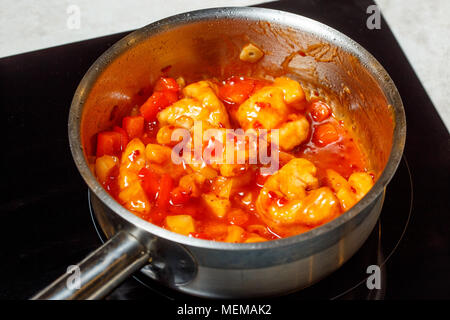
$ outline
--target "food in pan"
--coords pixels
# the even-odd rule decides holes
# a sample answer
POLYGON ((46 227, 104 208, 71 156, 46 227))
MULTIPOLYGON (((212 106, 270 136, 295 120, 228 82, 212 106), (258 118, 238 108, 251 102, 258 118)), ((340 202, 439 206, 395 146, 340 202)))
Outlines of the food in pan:
MULTIPOLYGON (((105 189, 123 206, 141 218, 174 232, 201 239, 239 243, 261 242, 296 235, 321 225, 337 217, 355 205, 373 187, 375 176, 369 171, 367 158, 359 147, 357 138, 341 119, 337 119, 325 98, 305 93, 300 83, 288 77, 265 79, 245 77, 237 75, 226 79, 208 79, 186 84, 183 78, 161 77, 154 86, 152 94, 143 105, 133 109, 128 116, 124 117, 120 126, 98 133, 95 166, 96 176, 105 189)), ((259 59, 258 48, 248 47, 245 59, 259 59)))

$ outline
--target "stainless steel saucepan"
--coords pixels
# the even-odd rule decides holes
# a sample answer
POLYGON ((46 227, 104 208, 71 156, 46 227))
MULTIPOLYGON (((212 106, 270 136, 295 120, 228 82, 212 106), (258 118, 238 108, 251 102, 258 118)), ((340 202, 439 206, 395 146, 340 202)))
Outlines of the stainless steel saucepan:
POLYGON ((102 298, 123 280, 137 270, 176 290, 197 296, 215 298, 240 298, 283 294, 309 286, 336 270, 358 250, 371 232, 380 214, 386 186, 392 177, 401 159, 405 141, 406 126, 403 105, 397 89, 387 73, 374 57, 354 41, 330 27, 301 16, 275 10, 242 7, 210 9, 181 14, 151 24, 130 34, 115 44, 94 63, 83 78, 76 91, 71 105, 68 128, 71 151, 77 167, 93 195, 93 209, 102 229, 110 240, 80 263, 80 289, 66 286, 69 275, 64 275, 33 298, 38 299, 87 299, 102 298), (283 239, 259 243, 237 244, 210 241, 187 237, 168 231, 141 219, 125 209, 108 194, 97 181, 89 165, 93 157, 96 133, 108 129, 148 96, 151 86, 161 74, 161 69, 173 76, 184 76, 188 82, 207 77, 224 77, 233 75, 272 76, 286 75, 299 80, 309 93, 315 92, 328 97, 334 113, 345 119, 358 136, 377 178, 375 185, 362 200, 347 212, 330 222, 303 234, 283 239), (265 52, 264 58, 256 64, 244 63, 238 59, 241 48, 250 42, 256 44, 265 52))

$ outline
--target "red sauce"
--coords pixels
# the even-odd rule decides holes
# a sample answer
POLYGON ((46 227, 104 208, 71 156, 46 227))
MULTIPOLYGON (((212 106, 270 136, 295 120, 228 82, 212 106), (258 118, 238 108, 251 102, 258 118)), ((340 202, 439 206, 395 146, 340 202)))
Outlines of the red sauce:
MULTIPOLYGON (((304 225, 275 232, 261 219, 255 208, 255 201, 268 176, 261 175, 257 166, 251 166, 248 170, 251 178, 248 184, 236 190, 230 198, 231 208, 225 218, 219 218, 211 212, 200 197, 192 197, 186 194, 179 194, 177 200, 169 202, 166 207, 162 207, 156 199, 151 199, 152 207, 149 213, 144 214, 136 213, 140 217, 161 227, 165 227, 165 217, 173 215, 189 215, 194 218, 196 226, 195 231, 189 235, 196 238, 224 241, 227 236, 229 226, 240 226, 249 234, 256 234, 267 240, 271 240, 306 231, 312 228, 304 225)), ((313 105, 318 103, 316 98, 308 103, 304 111, 296 112, 307 117, 310 124, 310 133, 308 139, 290 153, 296 157, 302 157, 312 162, 317 168, 317 176, 322 186, 326 169, 333 169, 347 179, 354 172, 367 170, 367 164, 364 156, 358 146, 355 137, 346 129, 345 124, 337 119, 325 109, 318 110, 315 116, 311 109, 313 105), (316 133, 324 125, 332 127, 337 138, 331 136, 331 142, 324 144, 317 142, 316 133)), ((218 96, 226 107, 229 114, 231 123, 237 128, 236 113, 240 104, 256 91, 271 82, 265 80, 233 77, 220 83, 218 96), (234 85, 239 85, 241 90, 237 93, 232 90, 234 85), (244 80, 239 83, 236 79, 244 80)), ((145 121, 145 130, 140 139, 144 144, 155 143, 159 125, 157 121, 145 121)), ((119 189, 117 180, 119 171, 116 167, 111 173, 104 186, 109 193, 120 202, 118 197, 119 189)), ((279 206, 284 206, 288 200, 270 191, 269 196, 279 206)), ((203 194, 212 190, 212 181, 207 181, 200 190, 203 194)), ((178 186, 178 181, 172 181, 173 187, 178 186)), ((260 108, 266 108, 266 103, 260 103, 260 108)), ((130 157, 136 157, 140 154, 133 153, 130 157)), ((329 108, 324 102, 320 102, 321 105, 329 108)), ((325 135, 329 139, 329 129, 325 135)))

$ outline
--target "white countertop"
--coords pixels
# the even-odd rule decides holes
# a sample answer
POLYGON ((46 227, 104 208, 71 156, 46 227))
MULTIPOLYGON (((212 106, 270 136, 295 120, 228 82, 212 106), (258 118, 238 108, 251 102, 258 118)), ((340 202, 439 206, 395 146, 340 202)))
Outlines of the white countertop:
MULTIPOLYGON (((0 57, 6 56, 124 31, 135 29, 157 20, 177 13, 210 7, 250 5, 269 1, 253 0, 151 0, 144 1, 136 0, 121 1, 107 0, 46 0, 40 1, 20 0, 2 0, 0 6, 0 57)), ((379 6, 387 21, 447 127, 450 128, 450 39, 450 0, 375 0, 379 6)))

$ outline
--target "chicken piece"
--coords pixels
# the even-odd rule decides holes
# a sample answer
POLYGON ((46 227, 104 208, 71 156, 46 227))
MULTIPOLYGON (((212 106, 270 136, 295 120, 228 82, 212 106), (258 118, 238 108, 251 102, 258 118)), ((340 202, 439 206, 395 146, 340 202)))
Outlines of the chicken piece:
POLYGON ((336 196, 339 200, 342 211, 344 212, 348 210, 356 204, 358 200, 354 192, 348 187, 342 187, 336 192, 336 196))
POLYGON ((268 224, 280 225, 298 223, 303 223, 305 219, 301 215, 301 211, 307 201, 304 200, 307 195, 307 191, 318 188, 318 180, 316 176, 317 170, 315 166, 308 160, 301 158, 295 158, 290 161, 277 172, 268 178, 260 192, 256 202, 256 207, 257 211, 268 224))
POLYGON ((179 143, 182 139, 181 135, 178 139, 172 139, 172 135, 175 130, 179 129, 179 128, 173 125, 164 125, 158 130, 156 138, 158 144, 163 145, 170 146, 174 146, 179 143))
MULTIPOLYGON (((200 81, 187 86, 182 90, 186 98, 179 100, 170 106, 158 113, 157 117, 159 122, 162 126, 158 132, 157 137, 158 143, 172 146, 180 142, 183 137, 180 136, 178 141, 173 141, 172 137, 173 131, 179 127, 192 130, 195 136, 188 141, 186 147, 193 147, 194 140, 201 139, 204 148, 203 139, 205 131, 212 128, 226 128, 230 127, 227 111, 220 100, 216 97, 217 86, 211 82, 207 81, 200 81)), ((224 129, 223 133, 219 132, 221 134, 226 134, 224 129)), ((185 153, 184 156, 189 156, 185 153)))
POLYGON ((352 207, 357 201, 356 196, 352 190, 347 180, 338 173, 331 169, 327 169, 324 181, 335 193, 340 203, 341 208, 344 212, 352 207))
POLYGON ((270 194, 267 190, 263 188, 257 200, 257 209, 264 221, 275 229, 279 226, 298 224, 310 226, 317 226, 332 218, 340 212, 338 200, 329 187, 323 187, 310 191, 307 196, 300 200, 295 199, 286 201, 279 197, 270 194), (261 199, 268 199, 271 201, 266 201, 266 207, 261 199))
POLYGON ((209 116, 208 110, 202 106, 201 102, 195 99, 189 98, 184 98, 177 101, 168 107, 159 112, 157 115, 158 122, 163 126, 168 125, 176 126, 179 120, 183 117, 188 117, 194 121, 198 121, 207 120, 209 116))
POLYGON ((121 157, 121 161, 120 166, 124 166, 128 169, 139 170, 145 166, 145 146, 139 138, 133 138, 127 145, 121 157))
POLYGON ((291 104, 295 107, 301 105, 298 103, 305 101, 305 95, 300 83, 287 77, 279 77, 274 80, 273 86, 277 87, 283 90, 284 96, 284 100, 287 104, 291 104))
POLYGON ((297 223, 299 222, 297 218, 301 210, 302 202, 301 200, 292 200, 286 201, 286 198, 282 197, 277 194, 271 194, 267 189, 263 188, 260 193, 257 199, 256 203, 256 207, 257 211, 261 216, 262 220, 270 226, 274 228, 280 225, 282 226, 297 223))
MULTIPOLYGON (((217 174, 217 170, 222 176, 229 177, 237 176, 246 172, 248 165, 249 152, 248 149, 248 144, 243 143, 239 140, 229 139, 226 138, 226 129, 220 128, 207 128, 213 130, 203 131, 202 139, 203 139, 201 159, 196 161, 194 154, 182 154, 186 157, 186 161, 194 171, 207 170, 214 172, 214 175, 209 174, 208 179, 214 178, 217 174)), ((197 132, 194 137, 194 143, 190 144, 191 149, 195 147, 195 142, 197 137, 197 132)))
POLYGON ((348 181, 338 173, 333 170, 330 169, 326 170, 325 183, 335 192, 337 197, 339 200, 341 208, 344 212, 348 210, 352 207, 368 192, 373 185, 373 181, 371 176, 368 173, 360 172, 353 173, 349 178, 348 181))
POLYGON ((139 171, 144 167, 146 163, 145 154, 145 146, 139 138, 135 138, 130 141, 122 154, 121 159, 119 170, 118 182, 120 191, 124 189, 133 183, 139 180, 138 175, 139 171))
POLYGON ((162 146, 157 144, 147 144, 145 151, 147 162, 148 162, 147 167, 151 168, 154 172, 160 175, 167 173, 171 176, 172 179, 177 180, 185 173, 184 167, 182 164, 178 164, 172 160, 172 149, 166 146, 162 146))
POLYGON ((271 86, 266 86, 257 91, 249 98, 240 105, 236 115, 238 121, 242 128, 246 130, 250 128, 258 128, 271 129, 278 128, 282 123, 286 121, 288 113, 288 109, 284 100, 284 93, 280 88, 271 86))
POLYGON ((177 118, 174 123, 177 126, 181 128, 189 129, 193 127, 194 125, 194 120, 191 118, 187 116, 182 116, 178 118, 177 118))
POLYGON ((180 125, 180 118, 185 117, 182 123, 187 123, 186 117, 187 117, 195 121, 203 121, 209 123, 211 126, 219 128, 229 128, 230 126, 227 112, 224 106, 217 96, 216 94, 218 90, 216 85, 209 81, 199 81, 183 88, 182 92, 185 97, 158 113, 157 117, 159 122, 164 125, 167 124, 180 125))
POLYGON ((316 226, 321 224, 331 219, 335 216, 340 213, 338 200, 330 188, 326 187, 321 187, 321 188, 313 190, 309 193, 307 197, 303 199, 300 212, 297 216, 297 221, 304 225, 311 226, 316 226))
POLYGON ((231 204, 230 200, 223 198, 221 198, 217 195, 213 193, 205 193, 201 195, 201 197, 204 202, 214 215, 215 215, 220 218, 223 218, 226 214, 231 206, 231 204))
POLYGON ((295 114, 289 114, 289 109, 287 105, 300 109, 300 105, 304 104, 305 100, 305 96, 300 84, 296 81, 285 77, 280 77, 275 79, 273 84, 260 89, 240 105, 236 114, 237 121, 245 129, 252 128, 279 129, 279 145, 282 150, 289 151, 306 140, 309 134, 310 125, 308 121, 304 116, 295 114))
POLYGON ((308 138, 310 126, 308 121, 305 117, 301 115, 292 114, 287 117, 291 121, 286 122, 280 127, 279 132, 279 145, 282 150, 289 151, 298 145, 302 143, 308 138))
POLYGON ((273 175, 269 177, 264 186, 265 188, 267 186, 275 190, 278 186, 279 191, 281 191, 283 195, 289 199, 300 199, 306 196, 306 189, 314 189, 318 187, 318 180, 316 176, 317 172, 317 168, 308 160, 301 158, 295 158, 289 162, 273 175))
POLYGON ((346 179, 340 175, 340 174, 335 171, 331 169, 327 169, 326 172, 325 178, 325 182, 334 192, 338 192, 341 188, 345 187, 349 188, 349 185, 346 179))
POLYGON ((119 169, 118 183, 119 185, 119 193, 118 197, 124 206, 126 208, 135 212, 144 213, 149 212, 151 205, 144 191, 141 186, 138 174, 141 169, 145 167, 146 162, 145 155, 145 146, 139 138, 135 138, 130 141, 122 154, 119 169))
POLYGON ((194 219, 189 215, 176 215, 174 216, 167 216, 165 221, 166 227, 167 229, 176 233, 177 233, 188 236, 190 233, 195 232, 195 226, 194 219))
POLYGON ((372 178, 370 174, 363 172, 356 172, 352 174, 351 174, 348 180, 348 181, 350 185, 355 191, 357 199, 359 200, 364 197, 367 192, 371 189, 374 183, 372 178))

